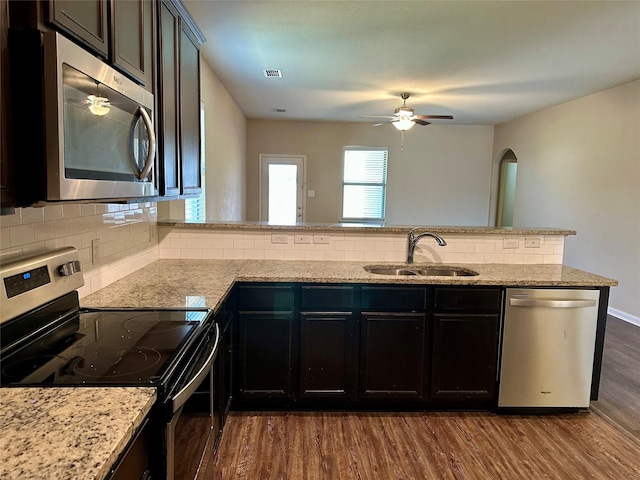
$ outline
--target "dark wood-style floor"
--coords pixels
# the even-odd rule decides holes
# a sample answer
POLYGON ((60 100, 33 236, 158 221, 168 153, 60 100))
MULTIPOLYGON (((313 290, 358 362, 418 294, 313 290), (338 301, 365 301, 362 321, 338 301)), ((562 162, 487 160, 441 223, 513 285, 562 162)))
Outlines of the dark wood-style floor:
POLYGON ((638 435, 640 404, 638 377, 640 370, 640 329, 609 316, 606 336, 600 396, 591 413, 541 416, 505 416, 482 412, 474 413, 252 412, 235 412, 230 415, 216 457, 207 457, 198 476, 198 480, 352 480, 382 480, 453 479, 457 480, 528 479, 640 479, 640 439, 638 435))
POLYGON ((640 444, 640 327, 636 326, 608 315, 607 321, 599 397, 598 401, 592 403, 592 409, 612 422, 627 433, 640 444))

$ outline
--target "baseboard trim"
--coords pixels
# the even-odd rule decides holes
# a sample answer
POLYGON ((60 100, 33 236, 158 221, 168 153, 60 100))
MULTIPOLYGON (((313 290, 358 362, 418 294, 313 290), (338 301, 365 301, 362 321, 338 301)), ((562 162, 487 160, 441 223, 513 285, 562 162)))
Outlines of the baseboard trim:
POLYGON ((618 310, 608 306, 608 314, 613 316, 619 319, 635 325, 640 327, 640 317, 618 310))

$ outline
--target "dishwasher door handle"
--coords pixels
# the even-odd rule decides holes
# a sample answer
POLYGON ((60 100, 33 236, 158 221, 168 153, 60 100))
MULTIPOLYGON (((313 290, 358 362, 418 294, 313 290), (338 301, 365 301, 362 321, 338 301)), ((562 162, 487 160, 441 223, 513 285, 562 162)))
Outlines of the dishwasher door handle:
POLYGON ((592 299, 544 299, 540 298, 536 299, 528 298, 521 298, 511 297, 509 300, 509 305, 523 307, 537 307, 560 308, 568 308, 591 307, 597 305, 597 301, 592 299))

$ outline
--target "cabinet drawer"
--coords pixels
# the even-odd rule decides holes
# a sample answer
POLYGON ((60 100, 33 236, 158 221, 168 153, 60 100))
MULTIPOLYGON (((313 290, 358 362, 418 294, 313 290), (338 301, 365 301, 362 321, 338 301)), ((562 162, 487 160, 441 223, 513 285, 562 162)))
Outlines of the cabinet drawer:
POLYGON ((392 311, 396 310, 409 311, 424 311, 426 308, 426 288, 420 287, 364 286, 362 289, 362 310, 377 311, 392 311))
POLYGON ((253 311, 257 310, 276 311, 291 311, 294 307, 294 303, 293 286, 286 284, 279 285, 277 284, 267 284, 263 285, 240 285, 238 288, 238 294, 237 298, 239 311, 253 311))
POLYGON ((501 290, 498 288, 437 288, 435 292, 435 311, 453 311, 492 312, 499 312, 501 303, 501 290))
POLYGON ((300 307, 302 311, 351 311, 353 306, 354 296, 354 290, 352 286, 327 285, 317 286, 306 285, 301 287, 301 305, 300 307))

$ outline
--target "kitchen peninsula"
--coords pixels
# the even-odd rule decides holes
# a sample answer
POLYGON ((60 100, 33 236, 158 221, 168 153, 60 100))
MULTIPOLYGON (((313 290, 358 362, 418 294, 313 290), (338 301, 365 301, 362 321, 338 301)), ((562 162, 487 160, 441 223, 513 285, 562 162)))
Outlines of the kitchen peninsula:
MULTIPOLYGON (((618 283, 614 280, 556 263, 524 264, 525 250, 521 255, 522 263, 488 262, 467 262, 480 250, 493 250, 485 255, 506 255, 495 251, 505 246, 505 238, 516 238, 523 244, 525 238, 537 238, 549 261, 556 260, 562 249, 564 236, 576 233, 571 231, 550 229, 494 230, 478 228, 430 227, 424 229, 443 235, 452 251, 441 253, 425 239, 425 248, 416 259, 416 265, 426 265, 425 256, 434 255, 450 267, 472 269, 478 275, 453 277, 431 276, 387 276, 368 272, 363 268, 371 263, 402 262, 405 257, 407 227, 376 227, 376 233, 369 234, 371 227, 342 227, 312 226, 296 227, 290 232, 283 228, 254 225, 249 226, 164 224, 160 223, 160 259, 81 299, 81 304, 86 307, 165 307, 206 306, 219 315, 229 307, 225 304, 239 287, 284 286, 297 295, 303 295, 303 287, 313 291, 326 292, 325 286, 338 292, 354 289, 361 299, 366 288, 383 288, 388 292, 409 288, 432 295, 438 289, 477 289, 494 293, 506 287, 550 287, 598 289, 601 297, 596 350, 601 353, 609 287, 618 283), (279 249, 271 241, 271 235, 286 232, 286 236, 307 235, 329 236, 328 243, 310 243, 319 252, 357 252, 357 245, 364 248, 361 261, 333 260, 304 260, 287 260, 285 248, 279 249), (231 258, 206 258, 202 252, 199 258, 166 258, 171 245, 178 245, 177 254, 186 250, 211 250, 231 258), (233 258, 238 251, 249 251, 248 245, 254 250, 262 248, 263 258, 233 258), (283 252, 283 259, 268 260, 263 257, 266 251, 283 252), (463 261, 453 262, 444 257, 448 252, 463 261), (217 242, 227 247, 216 249, 217 242), (390 249, 387 257, 383 249, 390 249)), ((242 321, 245 328, 254 318, 269 318, 261 315, 241 313, 231 321, 242 321)), ((48 444, 41 444, 39 458, 55 455, 48 444)), ((292 243, 284 245, 296 253, 296 245, 310 245, 292 243)), ((247 354, 245 343, 236 354, 247 354)), ((87 402, 87 409, 92 412, 94 405, 87 402)), ((486 405, 494 401, 482 398, 486 405)), ((358 305, 358 312, 367 306, 358 305)), ((527 248, 520 244, 515 250, 527 248)))

